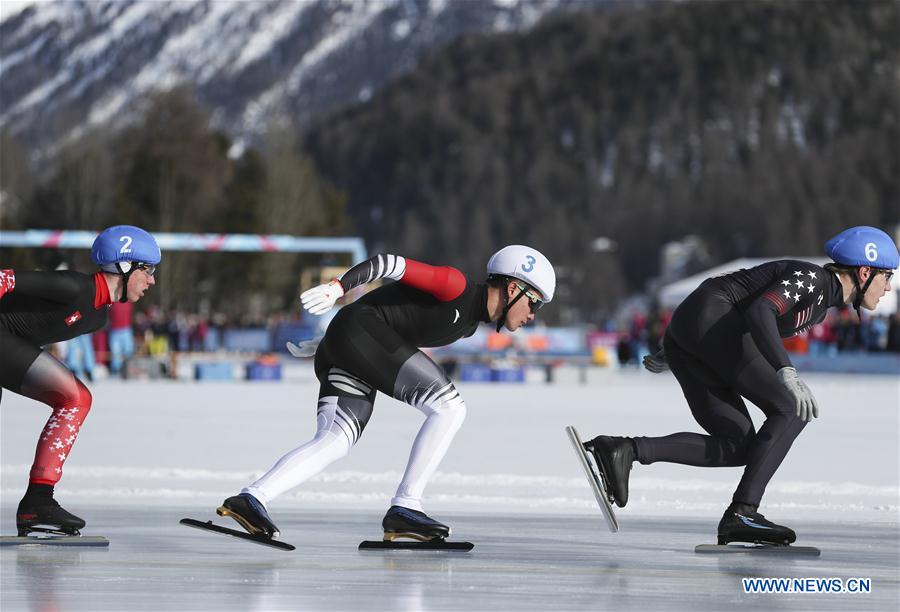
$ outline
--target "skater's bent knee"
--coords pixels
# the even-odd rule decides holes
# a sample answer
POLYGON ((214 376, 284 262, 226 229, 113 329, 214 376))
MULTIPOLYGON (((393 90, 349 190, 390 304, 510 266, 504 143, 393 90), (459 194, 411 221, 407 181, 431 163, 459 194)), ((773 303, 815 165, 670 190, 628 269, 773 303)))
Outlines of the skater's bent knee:
POLYGON ((749 451, 752 444, 755 438, 755 432, 750 432, 746 435, 739 438, 731 438, 728 440, 729 452, 727 453, 726 464, 729 466, 739 466, 746 465, 749 451))
POLYGON ((81 405, 86 408, 90 407, 92 403, 92 394, 88 388, 78 379, 77 384, 78 391, 77 392, 78 396, 76 401, 81 405))
POLYGON ((464 422, 467 412, 467 408, 465 402, 462 398, 458 396, 450 400, 442 402, 434 407, 434 412, 444 415, 450 416, 460 423, 464 422))
POLYGON ((64 405, 77 407, 81 409, 83 416, 89 411, 92 404, 92 395, 89 389, 79 380, 75 378, 75 385, 74 392, 66 400, 64 405))

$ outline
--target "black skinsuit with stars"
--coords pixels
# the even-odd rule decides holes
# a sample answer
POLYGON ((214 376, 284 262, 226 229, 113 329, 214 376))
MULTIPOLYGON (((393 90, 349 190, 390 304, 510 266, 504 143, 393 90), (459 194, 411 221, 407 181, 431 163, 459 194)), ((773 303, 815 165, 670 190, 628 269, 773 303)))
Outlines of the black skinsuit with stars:
POLYGON ((635 437, 639 461, 644 464, 660 461, 707 467, 746 466, 732 501, 758 505, 768 483, 805 425, 796 415, 794 398, 781 382, 776 370, 792 365, 781 339, 803 331, 824 319, 827 308, 843 303, 841 286, 835 274, 815 265, 800 261, 781 260, 706 280, 677 307, 664 337, 664 348, 669 366, 679 382, 695 419, 708 434, 678 433, 662 437, 635 437), (747 398, 765 413, 767 419, 756 433, 743 398, 747 398))

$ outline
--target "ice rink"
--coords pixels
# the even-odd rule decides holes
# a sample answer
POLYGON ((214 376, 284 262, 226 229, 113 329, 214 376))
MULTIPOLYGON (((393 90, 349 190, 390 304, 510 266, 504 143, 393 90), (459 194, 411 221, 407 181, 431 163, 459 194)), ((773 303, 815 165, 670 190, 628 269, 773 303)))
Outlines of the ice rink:
MULTIPOLYGON (((575 424, 586 439, 598 434, 651 435, 698 430, 672 376, 612 372, 593 385, 459 385, 468 407, 467 420, 426 493, 425 511, 453 527, 453 538, 475 542, 472 553, 358 552, 359 540, 380 538, 380 520, 399 479, 422 416, 414 409, 380 395, 371 421, 352 455, 269 506, 284 540, 299 547, 288 553, 179 526, 179 518, 215 519, 214 508, 314 432, 316 385, 304 383, 99 382, 93 386, 94 403, 56 493, 65 507, 89 521, 84 535, 105 535, 111 542, 109 549, 3 548, 0 552, 0 602, 3 610, 337 610, 704 609, 825 609, 896 610, 900 604, 900 381, 891 377, 805 375, 820 403, 820 418, 805 429, 767 491, 760 511, 798 531, 798 543, 823 549, 819 558, 694 554, 695 544, 714 542, 716 524, 741 473, 739 468, 702 469, 671 465, 634 466, 629 507, 618 512, 622 531, 609 534, 570 448, 563 427, 575 424), (744 594, 742 577, 871 579, 869 593, 744 594)), ((50 411, 33 401, 5 392, 0 409, 0 532, 14 534, 14 508, 25 487, 36 439, 50 411)))

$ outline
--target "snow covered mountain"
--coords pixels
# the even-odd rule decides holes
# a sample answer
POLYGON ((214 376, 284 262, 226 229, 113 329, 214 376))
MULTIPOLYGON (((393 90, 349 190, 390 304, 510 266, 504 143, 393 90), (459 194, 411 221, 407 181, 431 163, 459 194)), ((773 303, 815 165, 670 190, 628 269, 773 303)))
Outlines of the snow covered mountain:
POLYGON ((146 92, 185 83, 194 87, 199 101, 211 112, 213 126, 230 134, 239 142, 253 139, 283 112, 302 122, 323 111, 363 101, 392 78, 414 67, 421 54, 464 33, 523 30, 554 10, 583 9, 609 0, 268 0, 230 0, 57 0, 4 8, 0 25, 0 129, 7 129, 36 151, 49 151, 62 139, 74 138, 92 125, 126 122, 136 100, 146 92))

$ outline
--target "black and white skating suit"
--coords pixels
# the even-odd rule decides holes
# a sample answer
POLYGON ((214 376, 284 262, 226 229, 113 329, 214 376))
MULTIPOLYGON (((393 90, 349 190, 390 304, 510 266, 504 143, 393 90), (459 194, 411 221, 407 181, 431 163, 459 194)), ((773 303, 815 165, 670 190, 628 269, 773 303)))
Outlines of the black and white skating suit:
POLYGON ((377 390, 422 410, 426 418, 414 442, 404 476, 391 504, 421 511, 421 497, 426 484, 446 452, 466 413, 465 403, 442 369, 418 348, 443 346, 474 333, 480 322, 487 322, 487 286, 473 283, 453 267, 436 267, 393 255, 379 255, 350 269, 340 280, 344 291, 382 277, 399 281, 376 289, 337 312, 315 354, 315 371, 320 383, 317 432, 313 440, 283 456, 267 473, 244 490, 265 503, 321 471, 332 462, 347 455, 361 435, 371 415, 377 390))

